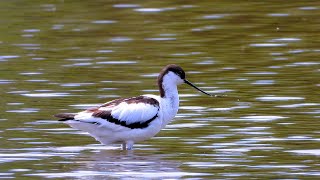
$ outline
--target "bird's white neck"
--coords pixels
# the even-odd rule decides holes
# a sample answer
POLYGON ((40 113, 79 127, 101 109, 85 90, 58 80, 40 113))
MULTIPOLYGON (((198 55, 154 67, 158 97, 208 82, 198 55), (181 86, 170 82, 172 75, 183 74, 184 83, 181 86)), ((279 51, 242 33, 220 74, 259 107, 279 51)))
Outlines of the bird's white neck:
POLYGON ((164 127, 166 125, 174 118, 178 111, 179 105, 179 98, 177 86, 177 83, 170 78, 170 76, 164 76, 161 85, 164 97, 161 97, 162 105, 165 107, 162 107, 163 112, 163 120, 162 127, 164 127))

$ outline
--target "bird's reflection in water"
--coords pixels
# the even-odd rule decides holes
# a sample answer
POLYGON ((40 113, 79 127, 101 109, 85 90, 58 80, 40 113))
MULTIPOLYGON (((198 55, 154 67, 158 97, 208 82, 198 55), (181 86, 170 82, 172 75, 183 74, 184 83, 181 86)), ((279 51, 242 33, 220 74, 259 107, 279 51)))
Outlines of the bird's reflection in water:
POLYGON ((79 173, 75 176, 82 179, 99 179, 107 177, 129 178, 178 178, 186 175, 190 175, 192 173, 182 172, 180 168, 181 162, 171 160, 167 160, 169 155, 165 154, 155 154, 156 150, 150 150, 146 151, 144 150, 122 151, 118 149, 114 150, 98 150, 94 152, 84 153, 76 157, 76 163, 80 165, 77 169, 72 171, 79 173))

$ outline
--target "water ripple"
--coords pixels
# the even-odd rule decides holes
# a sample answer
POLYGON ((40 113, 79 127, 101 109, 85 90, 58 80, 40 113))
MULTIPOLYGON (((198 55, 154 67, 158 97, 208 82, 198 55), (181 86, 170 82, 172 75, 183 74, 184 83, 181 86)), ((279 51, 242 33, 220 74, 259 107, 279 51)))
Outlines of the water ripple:
POLYGON ((277 39, 272 39, 268 42, 294 42, 302 40, 299 38, 275 38, 277 39))
POLYGON ((0 84, 10 84, 14 82, 14 80, 0 79, 0 84))
POLYGON ((256 98, 257 100, 264 101, 282 101, 297 100, 302 100, 306 98, 301 97, 297 97, 281 96, 263 96, 265 97, 260 97, 256 98))
POLYGON ((283 43, 256 43, 254 44, 250 44, 251 47, 281 47, 286 46, 289 44, 283 43))
POLYGON ((266 130, 271 128, 269 127, 245 127, 247 128, 243 128, 229 129, 232 131, 240 131, 238 132, 247 131, 261 131, 266 130))
POLYGON ((138 62, 136 61, 99 61, 101 62, 96 62, 96 64, 115 64, 113 65, 121 64, 119 65, 124 64, 135 64, 138 62))
POLYGON ((190 30, 194 32, 199 32, 212 30, 217 29, 217 26, 211 25, 207 25, 209 26, 198 27, 200 28, 194 28, 190 30))
POLYGON ((274 75, 279 73, 273 72, 265 71, 267 72, 252 72, 246 73, 244 74, 255 75, 274 75))
POLYGON ((102 104, 77 104, 73 105, 68 105, 74 107, 77 109, 87 109, 93 107, 97 107, 101 105, 102 104))
POLYGON ((250 84, 257 85, 270 85, 274 84, 275 81, 273 80, 258 80, 250 84))
POLYGON ((9 110, 5 112, 16 113, 34 113, 39 111, 41 109, 35 108, 21 108, 23 109, 13 110, 9 110))
POLYGON ((271 13, 266 15, 269 15, 267 16, 276 17, 286 17, 290 15, 291 14, 285 13, 271 13))
POLYGON ((319 65, 320 63, 320 62, 295 62, 297 63, 293 63, 286 66, 310 66, 319 65))
POLYGON ((220 19, 228 15, 229 14, 211 14, 209 15, 205 15, 204 14, 203 19, 220 19))
POLYGON ((114 37, 112 38, 108 41, 113 42, 118 42, 119 43, 124 42, 128 42, 134 40, 132 38, 126 37, 114 37))
POLYGON ((0 55, 0 62, 3 61, 7 61, 9 59, 19 58, 21 56, 13 55, 0 55))
POLYGON ((137 4, 116 4, 114 5, 113 6, 113 7, 118 8, 137 8, 141 6, 137 4))
POLYGON ((205 60, 198 62, 197 62, 193 64, 204 65, 208 65, 215 64, 215 61, 213 60, 205 60))
POLYGON ((295 154, 306 155, 311 155, 320 156, 320 149, 308 149, 304 150, 290 150, 285 152, 297 153, 295 154))
POLYGON ((301 7, 298 9, 303 10, 316 10, 319 8, 311 6, 307 6, 305 7, 301 7))
POLYGON ((29 76, 34 75, 39 75, 44 73, 41 72, 23 72, 18 74, 23 75, 31 75, 29 76))
POLYGON ((65 87, 77 87, 84 86, 93 85, 96 83, 67 83, 63 84, 60 84, 60 86, 65 87))
POLYGON ((167 172, 169 171, 163 172, 131 172, 133 171, 128 172, 122 171, 124 172, 113 172, 93 171, 73 171, 75 172, 57 173, 37 173, 25 174, 28 176, 40 176, 48 178, 57 178, 76 177, 80 178, 87 177, 97 176, 110 177, 124 177, 137 178, 141 178, 145 179, 146 178, 150 179, 167 178, 177 178, 185 176, 201 176, 210 175, 207 173, 199 173, 179 172, 167 172))
POLYGON ((74 96, 76 95, 72 95, 69 93, 28 93, 24 94, 20 94, 23 96, 30 97, 63 97, 70 96, 74 96))
POLYGON ((250 116, 245 116, 240 118, 239 120, 250 121, 258 122, 263 121, 271 121, 281 119, 287 118, 288 117, 280 116, 269 116, 271 115, 265 116, 257 115, 254 115, 250 116))
POLYGON ((165 11, 177 9, 175 8, 136 8, 138 9, 134 9, 134 11, 144 13, 157 13, 165 11))
POLYGON ((112 24, 117 22, 118 21, 110 20, 94 20, 96 21, 91 21, 91 23, 96 24, 112 24))
POLYGON ((299 103, 298 104, 294 104, 284 105, 280 105, 274 107, 287 108, 295 108, 309 106, 320 106, 320 103, 299 103))
POLYGON ((189 163, 184 163, 191 167, 204 168, 209 168, 222 167, 226 167, 235 166, 235 164, 226 164, 222 163, 206 162, 187 162, 189 163))
POLYGON ((159 37, 155 38, 145 38, 145 40, 152 41, 172 41, 177 39, 175 38, 162 37, 159 37))
POLYGON ((40 29, 26 29, 22 30, 23 32, 32 33, 40 32, 40 29))
POLYGON ((113 50, 101 49, 103 50, 98 50, 95 52, 100 53, 110 53, 115 52, 113 50))

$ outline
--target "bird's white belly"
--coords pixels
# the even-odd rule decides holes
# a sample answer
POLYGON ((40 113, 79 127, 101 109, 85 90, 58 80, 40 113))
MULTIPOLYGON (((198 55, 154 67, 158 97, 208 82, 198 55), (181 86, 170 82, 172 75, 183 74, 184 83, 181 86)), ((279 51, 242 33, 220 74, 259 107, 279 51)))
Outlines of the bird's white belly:
POLYGON ((121 143, 130 141, 137 142, 149 139, 157 134, 161 129, 162 122, 159 118, 159 117, 150 122, 150 123, 148 127, 144 128, 138 128, 132 129, 124 127, 119 127, 118 129, 110 128, 94 124, 84 123, 75 121, 71 121, 65 122, 68 124, 72 127, 80 130, 88 132, 90 135, 103 144, 121 143))

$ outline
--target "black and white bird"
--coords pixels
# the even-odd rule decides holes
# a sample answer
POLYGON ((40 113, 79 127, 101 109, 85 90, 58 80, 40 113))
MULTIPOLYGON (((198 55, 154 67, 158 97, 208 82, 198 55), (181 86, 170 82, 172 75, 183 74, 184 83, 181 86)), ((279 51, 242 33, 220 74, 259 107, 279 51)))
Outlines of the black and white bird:
POLYGON ((184 83, 189 85, 207 95, 212 96, 194 85, 186 79, 184 70, 178 65, 171 64, 163 68, 158 77, 158 83, 160 94, 160 96, 146 94, 136 97, 116 99, 108 102, 98 107, 91 108, 81 112, 75 113, 62 113, 54 115, 55 117, 62 118, 58 121, 62 121, 74 128, 87 132, 98 141, 106 145, 116 143, 122 143, 122 150, 132 150, 134 143, 148 139, 154 136, 172 120, 178 112, 179 104, 179 99, 177 85, 184 83))

